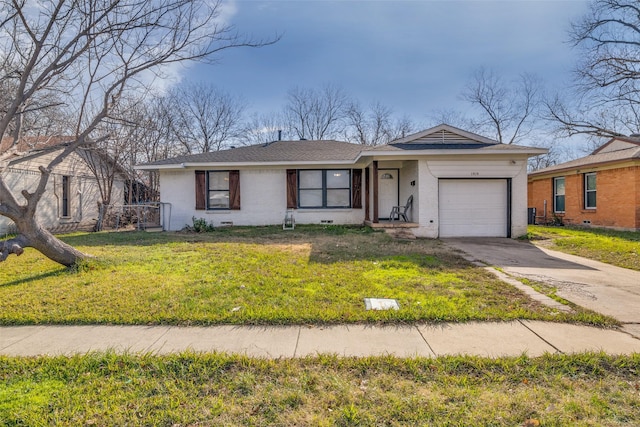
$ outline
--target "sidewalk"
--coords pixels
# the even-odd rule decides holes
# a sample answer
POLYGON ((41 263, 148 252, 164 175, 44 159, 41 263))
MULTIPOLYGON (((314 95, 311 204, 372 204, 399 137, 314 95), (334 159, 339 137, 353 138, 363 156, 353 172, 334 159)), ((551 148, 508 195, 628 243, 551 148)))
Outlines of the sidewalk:
POLYGON ((548 353, 573 353, 591 351, 603 351, 609 354, 623 354, 640 353, 640 328, 626 332, 585 326, 535 321, 514 321, 510 322, 477 322, 458 324, 399 326, 382 326, 360 325, 266 327, 228 326, 197 327, 153 326, 28 326, 0 327, 0 354, 14 356, 59 355, 83 354, 88 352, 112 350, 118 352, 165 354, 185 351, 238 353, 254 357, 273 358, 287 358, 311 356, 322 353, 346 356, 392 355, 403 357, 431 357, 460 354, 490 357, 527 355, 533 357, 548 353))

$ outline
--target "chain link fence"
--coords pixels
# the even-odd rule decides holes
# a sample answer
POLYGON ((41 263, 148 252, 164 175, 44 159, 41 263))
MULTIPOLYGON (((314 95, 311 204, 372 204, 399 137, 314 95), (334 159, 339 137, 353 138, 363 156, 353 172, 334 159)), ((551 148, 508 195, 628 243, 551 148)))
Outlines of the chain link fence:
POLYGON ((161 231, 166 229, 165 224, 169 224, 171 208, 170 204, 158 202, 148 202, 137 204, 119 204, 101 205, 99 215, 98 221, 96 225, 96 231, 138 230, 155 231, 161 231))

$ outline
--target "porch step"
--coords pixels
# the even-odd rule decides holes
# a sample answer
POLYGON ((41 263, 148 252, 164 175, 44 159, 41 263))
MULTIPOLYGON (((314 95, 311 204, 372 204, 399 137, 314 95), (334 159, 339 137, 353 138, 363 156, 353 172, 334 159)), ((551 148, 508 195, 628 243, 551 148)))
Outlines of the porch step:
POLYGON ((415 240, 416 238, 411 229, 405 228, 388 228, 384 231, 394 239, 403 240, 415 240))

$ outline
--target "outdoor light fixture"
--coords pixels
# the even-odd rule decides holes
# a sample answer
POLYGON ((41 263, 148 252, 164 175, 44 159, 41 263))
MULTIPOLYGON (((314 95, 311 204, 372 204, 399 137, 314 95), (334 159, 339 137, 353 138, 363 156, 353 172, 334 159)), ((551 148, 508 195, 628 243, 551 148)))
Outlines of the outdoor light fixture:
POLYGON ((385 173, 381 175, 381 179, 393 179, 393 178, 392 174, 388 173, 385 173))

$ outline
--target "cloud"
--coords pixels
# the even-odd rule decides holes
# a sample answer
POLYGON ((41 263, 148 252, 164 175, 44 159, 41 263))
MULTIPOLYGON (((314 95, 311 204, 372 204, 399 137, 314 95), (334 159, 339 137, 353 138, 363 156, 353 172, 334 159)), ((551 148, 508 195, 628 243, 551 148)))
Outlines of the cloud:
MULTIPOLYGON (((146 72, 141 75, 140 80, 155 93, 162 95, 181 82, 188 73, 191 68, 196 65, 196 61, 165 64, 159 67, 155 70, 146 72)), ((237 0, 226 0, 222 1, 212 0, 208 0, 204 2, 211 8, 216 8, 217 15, 211 25, 203 30, 208 31, 213 27, 223 28, 232 26, 232 22, 238 11, 237 0)))

